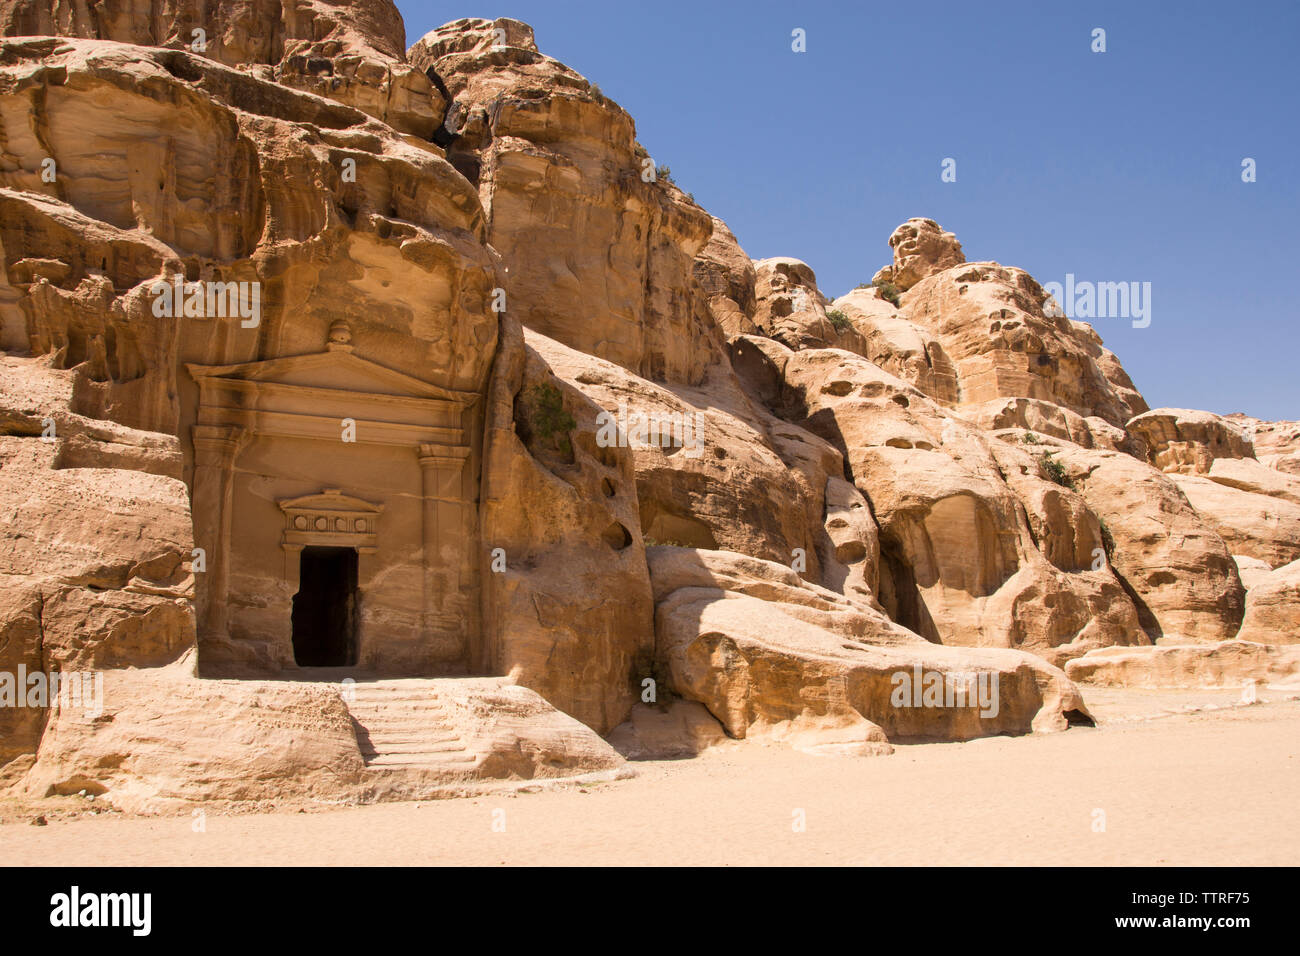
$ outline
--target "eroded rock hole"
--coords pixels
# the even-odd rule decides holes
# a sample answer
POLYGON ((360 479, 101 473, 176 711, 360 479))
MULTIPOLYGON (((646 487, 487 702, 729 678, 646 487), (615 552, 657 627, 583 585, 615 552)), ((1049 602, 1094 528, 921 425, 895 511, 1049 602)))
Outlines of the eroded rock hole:
POLYGON ((602 538, 612 549, 621 551, 631 545, 633 539, 629 531, 620 523, 614 521, 602 534, 602 538))
POLYGON ((449 152, 448 159, 457 171, 475 186, 480 185, 481 171, 481 162, 474 154, 458 152, 449 152))
POLYGON ((882 538, 880 561, 880 602, 890 619, 934 643, 942 643, 936 627, 925 604, 914 573, 901 548, 897 543, 882 538))
POLYGON ((1065 711, 1063 715, 1069 726, 1080 726, 1095 727, 1095 720, 1082 711, 1074 708, 1073 710, 1065 711))
POLYGON ((162 65, 167 72, 178 79, 189 82, 196 82, 202 79, 203 75, 201 70, 189 60, 187 56, 178 53, 165 56, 161 61, 162 65))

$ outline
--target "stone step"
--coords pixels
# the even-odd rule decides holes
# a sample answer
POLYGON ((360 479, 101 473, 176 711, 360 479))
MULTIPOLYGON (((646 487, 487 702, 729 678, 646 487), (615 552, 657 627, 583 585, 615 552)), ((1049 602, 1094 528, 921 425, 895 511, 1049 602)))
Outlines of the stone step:
POLYGON ((460 767, 468 769, 478 760, 475 755, 469 754, 427 755, 385 755, 377 756, 367 762, 367 769, 376 771, 393 768, 412 769, 443 769, 449 767, 460 767))
POLYGON ((349 701, 349 705, 372 710, 383 710, 398 707, 406 708, 413 707, 425 710, 446 710, 440 701, 425 697, 399 697, 395 696, 378 698, 366 698, 359 695, 349 701))
POLYGON ((367 769, 401 771, 444 770, 451 766, 469 768, 478 759, 458 733, 444 706, 427 682, 419 680, 369 682, 352 685, 347 706, 353 718, 360 727, 357 740, 367 769))
POLYGON ((356 719, 365 726, 373 724, 377 726, 407 726, 415 728, 451 727, 450 722, 443 716, 434 715, 420 712, 374 714, 352 709, 351 712, 356 719))
POLYGON ((455 728, 444 722, 414 721, 368 721, 359 718, 355 718, 371 737, 378 735, 386 738, 403 737, 419 737, 428 738, 438 736, 456 735, 455 728))
POLYGON ((429 722, 444 722, 448 721, 448 715, 440 710, 434 710, 417 707, 405 707, 397 706, 378 709, 363 706, 349 705, 350 712, 359 717, 363 715, 371 719, 395 719, 400 718, 419 719, 429 722))
POLYGON ((373 718, 368 715, 354 713, 353 715, 357 722, 372 732, 379 730, 392 732, 409 731, 414 733, 429 732, 435 732, 440 729, 451 730, 453 725, 444 720, 435 720, 406 717, 395 717, 373 718))
POLYGON ((457 738, 450 738, 439 740, 416 739, 400 740, 386 739, 377 744, 372 736, 370 747, 363 746, 363 754, 368 750, 374 753, 432 753, 457 751, 464 752, 467 748, 464 742, 457 738))
POLYGON ((362 726, 397 730, 408 729, 414 732, 435 731, 440 728, 449 730, 454 726, 444 718, 438 718, 427 715, 390 715, 378 716, 352 711, 353 716, 362 726))
POLYGON ((399 707, 405 709, 412 708, 442 712, 445 708, 437 702, 422 699, 391 698, 378 701, 358 698, 349 702, 349 706, 363 708, 367 710, 380 711, 399 707))

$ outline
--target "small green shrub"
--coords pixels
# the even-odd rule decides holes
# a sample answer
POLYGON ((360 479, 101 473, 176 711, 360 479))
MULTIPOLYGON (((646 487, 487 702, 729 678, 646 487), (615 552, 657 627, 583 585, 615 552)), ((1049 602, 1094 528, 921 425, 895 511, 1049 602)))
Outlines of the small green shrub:
POLYGON ((563 408, 563 397, 559 389, 548 382, 532 387, 531 396, 534 406, 534 413, 531 424, 536 435, 542 440, 550 443, 552 447, 568 455, 572 454, 572 446, 569 434, 576 426, 576 420, 563 408))
POLYGON ((592 83, 589 88, 592 96, 597 99, 603 99, 603 94, 601 88, 598 84, 592 83))
POLYGON ((888 281, 882 280, 882 281, 872 283, 877 290, 878 296, 883 299, 898 307, 900 301, 901 293, 894 284, 888 281))
POLYGON ((644 146, 638 141, 634 143, 634 153, 638 159, 643 159, 648 157, 648 152, 644 146))
POLYGON ((656 165, 655 172, 656 181, 662 181, 672 184, 676 184, 672 177, 671 168, 667 165, 656 165))
POLYGON ((1022 443, 1027 444, 1038 444, 1038 437, 1032 432, 1025 432, 1022 438, 1022 443))
POLYGON ((1055 452, 1049 450, 1042 453, 1038 459, 1040 467, 1048 479, 1061 486, 1072 489, 1075 487, 1073 481, 1062 464, 1054 458, 1055 452))
POLYGON ((865 283, 860 283, 855 286, 855 290, 868 289, 873 288, 872 284, 868 282, 863 282, 865 283))
POLYGON ((848 316, 841 310, 833 309, 827 311, 827 318, 835 329, 840 332, 850 331, 853 327, 852 323, 848 316))

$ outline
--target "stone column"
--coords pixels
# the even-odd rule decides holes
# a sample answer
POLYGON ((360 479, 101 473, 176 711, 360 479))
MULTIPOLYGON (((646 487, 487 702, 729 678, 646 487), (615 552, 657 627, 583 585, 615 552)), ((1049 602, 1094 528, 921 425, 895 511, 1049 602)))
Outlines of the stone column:
POLYGON ((195 458, 192 510, 196 546, 205 550, 206 574, 196 584, 199 636, 220 639, 227 638, 227 601, 232 520, 233 470, 236 455, 248 435, 242 427, 228 425, 195 425, 192 430, 195 458))
POLYGON ((445 611, 449 597, 458 593, 460 588, 460 552, 464 544, 462 472, 470 450, 464 447, 421 442, 418 449, 423 485, 424 615, 423 627, 427 636, 436 624, 439 615, 445 611))

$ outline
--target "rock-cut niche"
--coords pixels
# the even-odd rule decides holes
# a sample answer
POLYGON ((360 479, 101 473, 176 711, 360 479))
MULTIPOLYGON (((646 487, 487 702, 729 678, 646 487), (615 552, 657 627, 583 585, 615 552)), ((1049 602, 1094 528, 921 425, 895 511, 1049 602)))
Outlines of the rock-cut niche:
POLYGON ((192 499, 196 544, 205 551, 206 569, 198 583, 199 665, 208 672, 260 674, 305 668, 348 668, 390 676, 424 676, 473 672, 478 660, 472 539, 476 525, 472 431, 477 393, 453 391, 392 369, 355 353, 347 326, 336 322, 322 352, 221 366, 189 364, 185 368, 198 389, 190 432, 193 445, 192 499))

